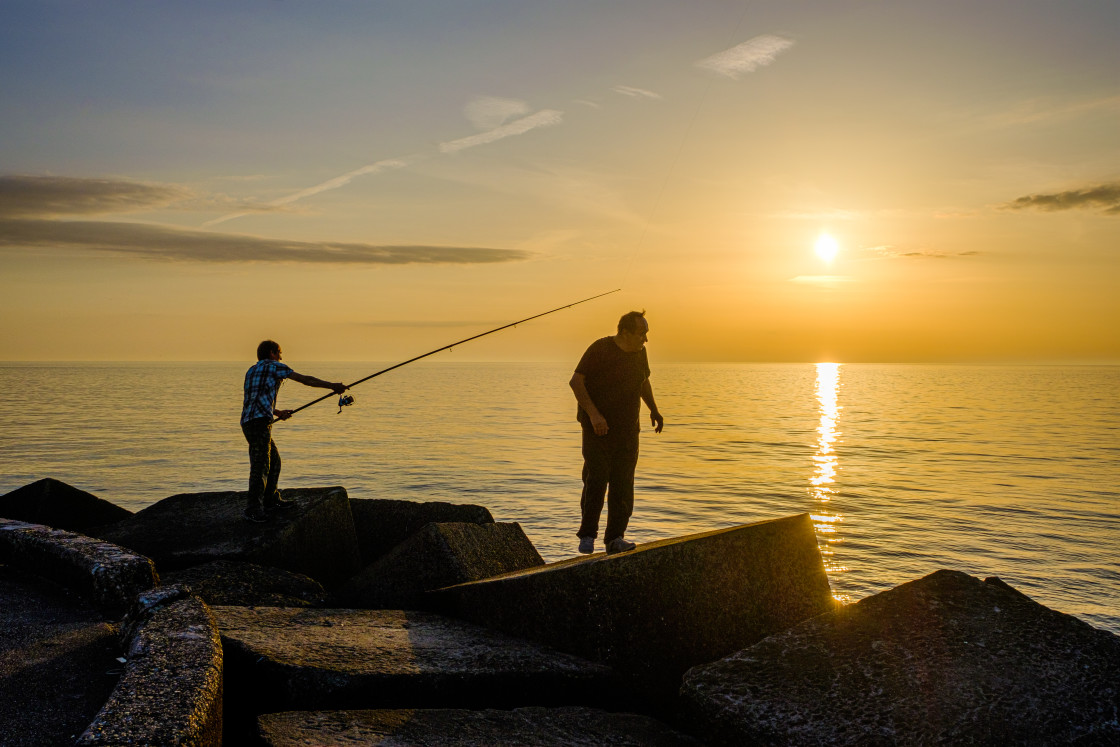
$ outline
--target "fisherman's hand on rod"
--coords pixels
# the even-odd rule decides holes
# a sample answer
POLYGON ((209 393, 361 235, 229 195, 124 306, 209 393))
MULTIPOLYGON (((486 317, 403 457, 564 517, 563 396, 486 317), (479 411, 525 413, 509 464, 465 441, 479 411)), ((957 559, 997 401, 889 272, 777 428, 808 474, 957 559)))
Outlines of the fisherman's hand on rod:
POLYGON ((340 395, 350 387, 340 382, 332 383, 328 386, 336 395, 340 395))
POLYGON ((293 410, 286 410, 274 409, 274 414, 277 419, 282 420, 286 420, 292 416, 293 410))

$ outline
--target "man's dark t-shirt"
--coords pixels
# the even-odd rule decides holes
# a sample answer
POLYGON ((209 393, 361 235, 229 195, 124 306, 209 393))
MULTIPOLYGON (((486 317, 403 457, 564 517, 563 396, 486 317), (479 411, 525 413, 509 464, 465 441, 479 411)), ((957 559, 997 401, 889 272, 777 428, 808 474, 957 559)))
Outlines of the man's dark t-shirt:
MULTIPOLYGON (((650 374, 646 349, 633 353, 624 352, 610 336, 597 340, 589 346, 574 370, 585 377, 585 385, 591 399, 607 421, 611 433, 634 432, 639 431, 640 400, 642 385, 650 374)), ((591 428, 589 415, 580 406, 576 417, 584 427, 591 428)))

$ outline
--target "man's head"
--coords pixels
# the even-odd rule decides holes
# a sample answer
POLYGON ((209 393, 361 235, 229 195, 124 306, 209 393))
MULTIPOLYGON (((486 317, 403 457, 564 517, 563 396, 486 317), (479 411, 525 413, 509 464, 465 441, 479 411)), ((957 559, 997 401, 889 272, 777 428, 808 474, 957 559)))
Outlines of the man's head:
POLYGON ((281 351, 279 343, 271 340, 264 340, 258 345, 257 352, 257 361, 268 359, 275 360, 281 360, 281 351))
POLYGON ((631 311, 621 317, 618 323, 616 341, 620 348, 627 352, 637 352, 641 350, 647 340, 648 324, 644 317, 645 311, 631 311))

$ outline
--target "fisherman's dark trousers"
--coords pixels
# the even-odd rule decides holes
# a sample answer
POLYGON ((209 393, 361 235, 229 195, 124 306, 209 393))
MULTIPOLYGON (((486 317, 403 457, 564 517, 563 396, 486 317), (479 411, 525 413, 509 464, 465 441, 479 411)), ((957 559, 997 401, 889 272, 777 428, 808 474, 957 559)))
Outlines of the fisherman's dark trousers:
POLYGON ((272 420, 268 417, 255 419, 241 425, 248 444, 250 465, 248 496, 248 509, 263 508, 267 496, 270 501, 277 490, 278 479, 281 469, 281 458, 271 436, 272 420))
POLYGON ((597 536, 600 517, 606 496, 608 515, 604 538, 605 543, 624 535, 633 510, 634 494, 634 479, 639 447, 639 434, 637 430, 631 433, 610 431, 606 436, 597 436, 591 427, 583 426, 582 431, 582 451, 584 459, 581 504, 582 522, 577 534, 580 538, 597 536))

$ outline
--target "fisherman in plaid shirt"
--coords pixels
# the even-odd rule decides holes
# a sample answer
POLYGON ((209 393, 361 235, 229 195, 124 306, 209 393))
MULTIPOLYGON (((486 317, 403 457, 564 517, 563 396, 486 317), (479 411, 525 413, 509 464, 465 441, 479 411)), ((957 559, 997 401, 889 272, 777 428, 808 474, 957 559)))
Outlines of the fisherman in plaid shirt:
POLYGON ((330 389, 337 395, 349 388, 341 383, 332 383, 310 376, 299 374, 283 363, 279 344, 270 340, 260 342, 257 351, 258 362, 245 373, 244 398, 241 425, 249 446, 250 468, 248 503, 243 515, 248 520, 259 524, 267 520, 266 509, 289 508, 295 503, 283 499, 276 488, 282 462, 271 436, 271 430, 274 419, 285 420, 291 416, 292 410, 280 410, 275 408, 278 390, 284 379, 289 378, 308 386, 330 389))

